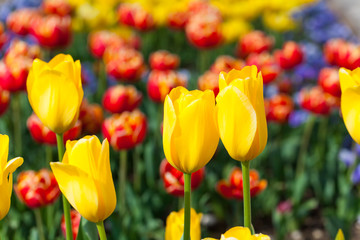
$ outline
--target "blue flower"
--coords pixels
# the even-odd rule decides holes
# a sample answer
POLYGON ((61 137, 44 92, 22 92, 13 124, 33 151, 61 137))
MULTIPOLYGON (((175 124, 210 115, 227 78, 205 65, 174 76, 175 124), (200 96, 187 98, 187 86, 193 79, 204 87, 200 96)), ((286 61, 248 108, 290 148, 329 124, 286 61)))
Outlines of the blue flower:
POLYGON ((360 183, 360 165, 358 165, 353 172, 351 178, 351 180, 355 185, 360 183))
POLYGON ((349 166, 353 165, 356 160, 356 154, 352 151, 348 149, 344 148, 340 150, 338 156, 340 161, 344 163, 346 166, 347 167, 351 167, 349 166))
POLYGON ((299 126, 305 122, 306 122, 309 116, 310 115, 306 112, 302 110, 296 110, 292 112, 289 117, 289 126, 295 128, 299 126))

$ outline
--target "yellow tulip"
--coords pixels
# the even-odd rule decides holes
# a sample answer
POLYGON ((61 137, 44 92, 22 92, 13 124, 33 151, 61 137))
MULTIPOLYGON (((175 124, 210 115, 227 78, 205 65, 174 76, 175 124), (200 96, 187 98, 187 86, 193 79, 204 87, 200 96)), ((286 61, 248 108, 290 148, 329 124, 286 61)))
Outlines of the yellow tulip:
MULTIPOLYGON (((251 235, 251 233, 249 229, 244 227, 235 227, 233 228, 232 228, 223 234, 221 236, 220 240, 270 240, 270 237, 266 235, 260 234, 251 235)), ((215 240, 217 239, 211 238, 206 238, 202 240, 215 240)))
POLYGON ((223 21, 222 26, 222 31, 226 42, 233 42, 237 40, 247 33, 251 31, 252 27, 250 23, 240 18, 231 18, 231 19, 227 21, 223 21))
POLYGON ((287 31, 292 30, 296 27, 296 24, 291 15, 291 12, 287 11, 265 11, 263 14, 263 21, 265 26, 270 29, 279 32, 283 32, 287 31))
POLYGON ((28 98, 31 106, 36 114, 44 125, 57 134, 61 134, 73 127, 78 119, 80 105, 83 97, 83 92, 81 80, 81 70, 80 61, 74 62, 73 58, 69 55, 59 54, 52 59, 49 63, 44 62, 39 59, 35 59, 28 75, 27 84, 28 98))
POLYGON ((360 132, 358 128, 360 121, 360 68, 351 71, 342 67, 339 71, 340 84, 341 88, 341 110, 343 117, 345 125, 352 138, 360 145, 360 132))
POLYGON ((7 214, 10 208, 11 202, 12 189, 13 181, 12 173, 20 166, 21 166, 23 162, 23 158, 19 157, 13 159, 8 162, 7 160, 8 156, 9 142, 9 137, 6 135, 0 135, 0 193, 1 191, 0 198, 0 220, 2 220, 7 214))
POLYGON ((180 171, 190 174, 205 166, 211 159, 215 152, 218 145, 219 137, 216 120, 215 107, 215 99, 214 94, 210 89, 203 92, 198 90, 190 91, 182 87, 176 87, 166 97, 164 105, 163 138, 163 146, 166 157, 170 164, 180 171))
MULTIPOLYGON (((181 211, 175 212, 171 212, 166 221, 165 236, 165 240, 178 240, 182 238, 184 227, 184 209, 179 210, 181 211)), ((201 212, 199 214, 193 209, 191 209, 191 223, 190 234, 191 240, 200 240, 201 238, 201 228, 200 223, 202 216, 201 212)))
POLYGON ((66 150, 62 162, 54 162, 50 163, 52 170, 59 185, 61 191, 70 203, 82 216, 88 220, 96 223, 104 220, 111 215, 115 208, 116 204, 116 195, 110 167, 109 150, 109 142, 105 139, 102 144, 96 136, 87 136, 77 141, 68 141, 66 144, 66 150))
POLYGON ((240 161, 248 161, 253 159, 263 151, 267 142, 267 128, 263 95, 263 82, 261 73, 258 74, 256 66, 247 66, 240 70, 233 69, 229 73, 221 72, 219 78, 219 87, 220 91, 216 99, 217 103, 217 111, 218 125, 221 139, 230 156, 234 159, 240 161))

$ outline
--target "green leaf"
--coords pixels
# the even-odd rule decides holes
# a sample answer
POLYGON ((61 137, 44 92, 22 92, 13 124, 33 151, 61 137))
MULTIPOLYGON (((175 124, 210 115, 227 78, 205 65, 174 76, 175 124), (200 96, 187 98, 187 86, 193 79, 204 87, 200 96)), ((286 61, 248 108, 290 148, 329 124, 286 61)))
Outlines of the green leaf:
POLYGON ((339 229, 337 234, 335 240, 345 240, 344 235, 341 229, 339 229))
POLYGON ((82 217, 80 222, 78 234, 76 240, 98 240, 98 234, 97 230, 96 225, 95 223, 89 221, 82 217))

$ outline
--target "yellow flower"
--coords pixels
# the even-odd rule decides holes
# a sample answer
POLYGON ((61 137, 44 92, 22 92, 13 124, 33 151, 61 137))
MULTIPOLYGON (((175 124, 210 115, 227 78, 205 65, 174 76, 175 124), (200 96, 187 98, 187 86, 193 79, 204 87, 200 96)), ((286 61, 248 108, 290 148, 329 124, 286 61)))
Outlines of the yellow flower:
POLYGON ((280 32, 284 32, 287 31, 292 30, 296 27, 296 23, 294 21, 291 16, 291 12, 281 11, 265 11, 263 15, 263 21, 266 27, 272 30, 280 32))
POLYGON ((50 163, 52 170, 59 185, 61 191, 65 196, 69 202, 82 216, 88 220, 96 223, 104 220, 111 215, 115 208, 116 204, 116 195, 110 167, 109 150, 109 145, 107 140, 105 139, 102 144, 96 136, 87 136, 77 141, 68 141, 66 145, 66 151, 62 162, 54 162, 50 163))
POLYGON ((182 87, 176 87, 166 97, 164 105, 163 138, 163 146, 166 157, 170 164, 180 171, 190 174, 205 166, 211 159, 215 152, 218 145, 219 137, 216 120, 215 109, 215 99, 214 94, 210 89, 203 92, 198 90, 190 91, 182 87))
POLYGON ((81 70, 80 61, 74 62, 72 57, 69 55, 59 54, 52 59, 49 63, 44 62, 39 59, 34 60, 28 76, 27 83, 28 99, 35 113, 44 125, 57 134, 61 134, 73 127, 78 119, 80 105, 83 97, 83 92, 81 80, 81 70))
POLYGON ((18 167, 22 165, 23 161, 23 158, 19 157, 13 159, 8 162, 7 160, 8 156, 9 142, 9 137, 6 135, 0 135, 0 193, 1 191, 0 198, 0 220, 2 220, 7 214, 10 208, 12 191, 13 179, 12 174, 18 167))
POLYGON ((237 18, 233 18, 225 22, 224 20, 222 23, 222 31, 226 42, 232 42, 237 40, 241 37, 247 33, 251 31, 252 27, 248 22, 243 20, 244 19, 237 18))
MULTIPOLYGON (((179 210, 181 211, 175 212, 171 212, 166 221, 165 236, 165 240, 178 240, 182 238, 184 227, 184 209, 179 210)), ((200 240, 201 238, 201 229, 200 222, 202 217, 201 213, 197 214, 195 210, 191 208, 191 215, 190 236, 191 240, 200 240)))
MULTIPOLYGON (((251 235, 251 233, 249 229, 244 227, 234 227, 232 228, 223 234, 221 236, 220 240, 270 240, 270 237, 266 235, 260 234, 251 235)), ((206 238, 202 240, 215 240, 217 239, 211 238, 206 238)))
POLYGON ((345 125, 352 138, 360 145, 360 132, 358 129, 360 122, 360 68, 356 68, 355 70, 351 71, 342 67, 339 71, 340 84, 341 88, 341 110, 343 117, 345 125))
POLYGON ((247 66, 240 70, 233 69, 229 73, 221 72, 219 78, 219 87, 220 91, 216 99, 217 103, 217 108, 220 137, 230 156, 234 159, 240 161, 248 161, 253 159, 263 151, 267 142, 267 128, 264 105, 263 92, 263 82, 261 73, 258 74, 256 66, 247 66))

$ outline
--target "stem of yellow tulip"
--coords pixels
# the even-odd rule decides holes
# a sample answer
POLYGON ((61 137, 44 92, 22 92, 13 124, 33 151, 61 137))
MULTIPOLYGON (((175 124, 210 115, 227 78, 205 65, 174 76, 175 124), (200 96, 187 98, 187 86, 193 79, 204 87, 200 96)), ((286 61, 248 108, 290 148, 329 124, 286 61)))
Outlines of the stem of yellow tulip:
POLYGON ((183 240, 190 240, 190 234, 191 214, 191 174, 184 173, 184 200, 185 204, 184 215, 184 225, 183 240))
POLYGON ((119 209, 120 215, 124 214, 126 212, 125 193, 126 184, 127 156, 127 151, 125 150, 121 150, 120 153, 119 172, 119 202, 120 204, 119 209))
POLYGON ((36 222, 38 231, 38 236, 40 240, 45 240, 44 230, 43 225, 41 214, 40 208, 36 208, 35 210, 34 208, 35 218, 36 222))
POLYGON ((20 97, 21 97, 20 93, 15 93, 13 97, 12 106, 13 121, 14 125, 14 135, 15 147, 14 151, 16 156, 21 156, 22 154, 22 135, 21 131, 22 127, 21 120, 21 106, 20 97))
POLYGON ((103 221, 97 223, 96 224, 100 238, 100 240, 105 240, 107 239, 105 230, 104 226, 103 221))
MULTIPOLYGON (((63 204, 63 208, 65 221, 66 227, 66 240, 71 240, 73 239, 72 228, 70 210, 70 205, 64 195, 62 196, 63 204)), ((63 140, 63 134, 56 134, 57 141, 58 153, 59 162, 61 162, 65 151, 63 140)))
POLYGON ((250 186, 250 177, 249 175, 250 161, 245 161, 241 162, 242 166, 243 186, 243 193, 244 213, 244 226, 250 229, 251 230, 252 229, 251 220, 251 205, 250 186))

